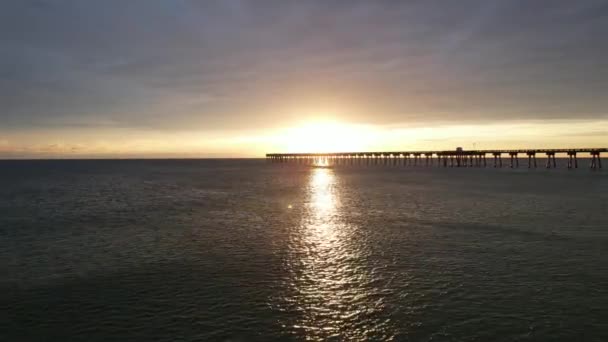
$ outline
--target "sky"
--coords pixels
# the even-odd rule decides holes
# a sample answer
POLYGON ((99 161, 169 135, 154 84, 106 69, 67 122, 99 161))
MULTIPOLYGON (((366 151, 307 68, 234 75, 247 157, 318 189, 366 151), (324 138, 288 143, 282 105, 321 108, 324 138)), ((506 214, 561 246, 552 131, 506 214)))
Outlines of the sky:
POLYGON ((608 0, 559 0, 359 1, 323 0, 315 1, 227 0, 217 1, 151 0, 57 1, 1 0, 0 5, 0 158, 159 157, 256 157, 268 152, 311 152, 335 150, 396 150, 476 148, 608 147, 608 0))

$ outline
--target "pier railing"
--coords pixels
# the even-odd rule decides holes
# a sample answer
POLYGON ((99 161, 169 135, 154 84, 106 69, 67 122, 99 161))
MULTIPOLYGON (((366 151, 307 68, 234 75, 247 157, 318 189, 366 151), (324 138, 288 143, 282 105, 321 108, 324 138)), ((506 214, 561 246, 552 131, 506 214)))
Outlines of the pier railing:
POLYGON ((488 167, 487 155, 493 156, 493 167, 503 167, 503 155, 509 155, 509 167, 514 168, 519 167, 519 155, 523 154, 528 158, 527 168, 537 168, 536 154, 546 154, 546 168, 557 168, 555 154, 566 154, 568 161, 567 168, 578 168, 578 153, 589 154, 591 158, 589 166, 592 170, 602 168, 600 153, 608 152, 608 148, 582 148, 560 149, 506 149, 484 150, 464 150, 459 148, 455 150, 421 151, 364 152, 309 153, 272 153, 266 154, 266 159, 272 162, 287 163, 307 163, 312 164, 322 162, 335 165, 359 165, 364 164, 369 165, 388 164, 408 166, 431 166, 435 165, 446 167, 488 167))

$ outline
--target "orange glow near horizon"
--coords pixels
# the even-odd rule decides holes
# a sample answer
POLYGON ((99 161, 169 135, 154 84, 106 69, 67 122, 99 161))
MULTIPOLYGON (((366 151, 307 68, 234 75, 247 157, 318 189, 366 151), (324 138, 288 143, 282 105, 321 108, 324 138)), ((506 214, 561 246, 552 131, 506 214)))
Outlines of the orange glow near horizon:
POLYGON ((321 119, 315 118, 274 129, 254 128, 243 131, 207 131, 195 129, 188 131, 95 130, 91 131, 84 130, 78 134, 61 131, 51 132, 36 131, 26 134, 0 136, 0 158, 44 158, 147 157, 156 158, 179 157, 259 157, 267 153, 312 153, 419 150, 450 150, 460 146, 465 149, 526 148, 605 148, 608 129, 608 120, 600 120, 576 122, 566 120, 554 122, 508 122, 477 124, 427 124, 404 123, 389 125, 347 122, 327 116, 321 119))
POLYGON ((326 120, 324 121, 309 121, 284 130, 268 139, 265 152, 286 153, 316 153, 405 150, 450 150, 460 146, 466 149, 521 148, 546 148, 605 147, 605 138, 602 134, 608 127, 606 121, 599 121, 575 123, 565 121, 552 123, 530 122, 517 123, 511 122, 488 124, 417 126, 409 127, 405 124, 392 127, 341 122, 326 120))

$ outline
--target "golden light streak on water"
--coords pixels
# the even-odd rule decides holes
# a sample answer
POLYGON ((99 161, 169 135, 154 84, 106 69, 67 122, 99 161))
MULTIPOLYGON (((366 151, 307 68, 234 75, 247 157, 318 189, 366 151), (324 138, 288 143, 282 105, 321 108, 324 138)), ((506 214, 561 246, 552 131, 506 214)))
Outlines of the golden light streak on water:
POLYGON ((300 313, 298 321, 293 324, 291 328, 306 335, 309 340, 325 340, 329 338, 347 338, 351 340, 364 340, 370 335, 377 336, 386 332, 385 337, 390 338, 389 321, 373 318, 382 308, 382 299, 374 305, 362 305, 370 302, 370 297, 377 295, 377 290, 371 285, 373 279, 364 262, 361 247, 355 236, 359 227, 343 222, 341 213, 343 209, 339 194, 340 184, 333 170, 326 168, 312 168, 307 191, 308 198, 301 224, 291 239, 291 264, 293 297, 285 299, 297 307, 294 309, 300 313), (362 317, 367 317, 372 324, 365 326, 357 325, 362 317))

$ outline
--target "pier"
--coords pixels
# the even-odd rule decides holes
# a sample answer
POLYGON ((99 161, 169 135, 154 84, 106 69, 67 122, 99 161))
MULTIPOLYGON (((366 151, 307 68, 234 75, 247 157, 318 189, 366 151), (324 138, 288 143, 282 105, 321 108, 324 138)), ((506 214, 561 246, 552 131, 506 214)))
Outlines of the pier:
POLYGON ((577 157, 581 155, 591 156, 589 168, 593 170, 602 168, 601 157, 601 152, 608 152, 608 148, 545 149, 488 150, 465 150, 461 148, 453 150, 423 151, 364 152, 311 153, 272 153, 266 154, 266 158, 269 162, 284 163, 314 164, 325 163, 331 165, 398 165, 416 167, 486 167, 503 168, 503 155, 509 158, 508 168, 520 168, 519 155, 527 157, 527 168, 537 168, 537 154, 546 156, 546 168, 557 168, 556 154, 564 154, 567 158, 567 169, 578 168, 579 164, 577 157), (488 164, 488 155, 493 158, 492 163, 488 164))

